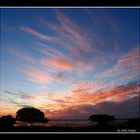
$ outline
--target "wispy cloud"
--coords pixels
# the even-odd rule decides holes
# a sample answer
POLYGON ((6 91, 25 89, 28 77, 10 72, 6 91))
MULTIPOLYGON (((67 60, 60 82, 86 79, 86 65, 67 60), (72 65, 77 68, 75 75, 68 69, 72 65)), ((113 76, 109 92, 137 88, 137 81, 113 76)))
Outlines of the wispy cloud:
MULTIPOLYGON (((6 41, 14 47, 3 49, 4 54, 2 57, 4 61, 10 59, 15 62, 12 71, 7 71, 7 75, 8 82, 14 81, 22 78, 23 82, 29 82, 28 86, 33 85, 30 87, 21 87, 29 89, 34 93, 25 93, 22 91, 15 92, 8 89, 9 82, 4 88, 8 87, 4 92, 2 96, 6 100, 0 99, 3 100, 2 106, 5 110, 4 101, 7 103, 7 110, 12 111, 15 109, 9 107, 10 103, 17 109, 25 104, 29 104, 42 109, 51 116, 64 116, 75 115, 77 111, 79 115, 89 113, 95 109, 97 113, 98 110, 104 112, 104 107, 99 105, 105 103, 116 104, 120 104, 134 97, 138 97, 139 87, 138 83, 125 85, 129 81, 139 77, 140 73, 139 66, 140 51, 138 46, 134 48, 134 46, 128 46, 125 48, 121 48, 125 42, 127 46, 128 44, 127 40, 123 37, 125 29, 118 30, 118 26, 114 16, 111 11, 116 11, 109 9, 105 10, 108 14, 104 14, 104 10, 97 9, 77 9, 70 13, 63 9, 58 9, 56 10, 52 9, 47 13, 40 13, 42 18, 38 19, 38 15, 36 16, 37 20, 37 24, 35 25, 27 21, 27 25, 20 26, 17 33, 16 40, 6 41), (33 37, 34 41, 28 37, 29 44, 26 46, 20 42, 18 43, 22 46, 14 46, 15 42, 26 39, 26 34, 33 37), (78 14, 78 10, 84 15, 78 14), (8 50, 9 54, 5 53, 5 50, 8 50), (46 16, 52 12, 52 15, 46 16), (76 11, 76 15, 72 14, 76 11), (37 93, 33 92, 37 89, 37 93), (128 53, 125 51, 129 49, 128 53), (113 31, 119 31, 119 33, 113 31), (121 38, 124 38, 123 42, 121 38)), ((124 26, 125 21, 119 17, 119 24, 124 26)), ((135 35, 130 42, 130 44, 134 44, 136 39, 134 39, 135 35)), ((7 36, 10 38, 11 33, 7 36)), ((8 64, 5 68, 10 67, 8 64)), ((128 25, 127 30, 129 32, 128 25)))
POLYGON ((138 96, 139 88, 139 84, 129 83, 131 84, 121 86, 106 90, 107 91, 97 91, 93 92, 92 89, 97 86, 101 86, 97 83, 88 83, 90 84, 84 83, 84 86, 79 85, 79 89, 72 89, 66 92, 52 93, 42 93, 27 97, 28 98, 34 100, 43 99, 47 99, 52 101, 45 105, 42 105, 45 103, 40 104, 40 106, 44 106, 44 109, 48 110, 57 111, 61 111, 63 106, 63 110, 68 109, 73 107, 74 108, 78 106, 89 105, 87 104, 95 105, 101 103, 105 101, 116 102, 118 103, 128 99, 133 95, 138 96), (131 96, 129 96, 130 94, 131 96))
POLYGON ((74 41, 76 41, 77 44, 79 44, 79 43, 83 45, 87 45, 87 47, 89 46, 87 38, 85 38, 84 34, 81 34, 81 31, 79 26, 78 26, 67 17, 63 14, 57 10, 56 15, 56 16, 58 20, 61 24, 62 30, 63 28, 65 32, 69 34, 69 36, 70 36, 72 37, 74 41))
POLYGON ((61 70, 72 71, 73 67, 72 66, 66 59, 60 58, 54 58, 56 59, 47 60, 43 60, 41 63, 47 67, 51 67, 55 69, 61 70))
MULTIPOLYGON (((104 63, 104 61, 108 61, 105 59, 109 59, 112 57, 108 57, 104 55, 103 54, 98 48, 96 44, 96 42, 102 42, 97 39, 96 35, 87 28, 85 28, 81 25, 76 23, 68 16, 62 13, 58 10, 55 10, 55 17, 57 21, 58 19, 58 23, 53 23, 41 17, 39 20, 41 24, 53 31, 55 36, 57 36, 57 39, 50 39, 51 43, 53 44, 51 47, 43 44, 39 45, 33 49, 39 52, 46 56, 48 58, 43 58, 40 63, 47 67, 52 69, 56 68, 56 70, 60 70, 73 71, 78 74, 82 74, 95 70, 98 64, 100 63, 104 63), (57 48, 61 48, 66 49, 68 54, 65 53, 59 49, 55 49, 57 44, 57 48)), ((24 30, 27 28, 23 29, 24 30)))
POLYGON ((34 69, 19 69, 19 71, 23 72, 23 75, 24 73, 27 77, 27 79, 33 82, 38 83, 46 83, 51 81, 55 79, 54 78, 50 76, 46 73, 40 70, 34 69))
POLYGON ((35 47, 35 46, 31 48, 34 50, 35 50, 43 55, 47 57, 55 57, 58 56, 56 57, 60 56, 61 57, 65 55, 60 51, 57 49, 53 48, 53 46, 49 46, 42 43, 37 43, 36 45, 38 47, 35 47))
POLYGON ((2 92, 1 93, 0 108, 1 106, 0 114, 1 116, 1 114, 4 115, 10 114, 14 116, 16 112, 14 111, 17 110, 22 107, 24 107, 32 104, 31 103, 29 100, 29 99, 26 98, 27 95, 31 93, 20 91, 12 91, 6 90, 2 92))
POLYGON ((52 38, 48 36, 38 32, 35 30, 27 26, 24 26, 20 27, 20 30, 31 34, 35 36, 40 39, 47 41, 53 40, 52 39, 52 38))
MULTIPOLYGON (((111 109, 105 107, 105 109, 105 110, 102 110, 104 107, 99 105, 106 103, 105 102, 119 106, 124 102, 133 98, 138 98, 140 90, 139 89, 139 83, 130 83, 126 85, 124 85, 103 91, 97 91, 93 92, 92 89, 93 89, 97 86, 101 86, 100 85, 99 83, 80 82, 79 84, 72 86, 73 89, 68 90, 70 91, 66 91, 55 93, 45 93, 33 94, 22 92, 17 92, 5 91, 6 94, 11 94, 13 98, 14 97, 17 97, 15 98, 9 99, 8 103, 15 105, 16 107, 20 107, 25 105, 25 100, 26 102, 26 106, 29 102, 31 104, 29 105, 34 105, 35 107, 40 108, 45 112, 46 112, 46 116, 53 117, 65 117, 69 115, 74 117, 76 115, 72 113, 75 109, 79 115, 82 114, 86 116, 89 114, 87 113, 93 113, 92 110, 100 112, 104 112, 111 109), (81 90, 78 90, 78 86, 79 88, 81 90), (20 96, 22 98, 19 100, 20 96), (88 107, 87 109, 84 107, 88 107), (68 112, 67 113, 67 114, 64 113, 68 112)), ((12 109, 8 111, 12 112, 12 109)))
POLYGON ((10 47, 12 48, 9 48, 8 52, 12 55, 17 57, 23 60, 26 60, 26 62, 29 62, 33 64, 37 62, 35 58, 34 58, 26 52, 26 53, 18 49, 14 48, 10 47))
POLYGON ((50 29, 57 35, 58 39, 56 42, 58 45, 59 46, 63 47, 69 51, 68 55, 66 56, 73 65, 73 67, 77 68, 77 73, 80 71, 86 72, 92 70, 92 71, 96 69, 97 65, 101 64, 100 63, 104 64, 104 63, 109 61, 112 60, 112 57, 115 57, 114 54, 109 53, 109 55, 104 54, 104 52, 102 52, 98 46, 103 46, 101 45, 105 43, 102 43, 104 39, 99 37, 99 35, 95 34, 92 30, 92 33, 86 26, 86 28, 81 25, 74 22, 69 16, 65 15, 58 10, 55 11, 56 18, 59 22, 59 24, 55 23, 55 24, 50 22, 47 20, 42 18, 40 19, 39 20, 41 24, 46 25, 44 26, 50 29))
POLYGON ((100 103, 96 105, 88 104, 89 105, 84 105, 73 107, 66 109, 58 111, 50 112, 52 111, 46 110, 45 112, 46 116, 49 116, 51 118, 72 119, 70 118, 81 119, 88 119, 89 116, 93 114, 109 114, 115 116, 117 118, 129 118, 138 117, 139 115, 139 110, 138 105, 139 107, 139 102, 137 97, 133 97, 120 103, 115 102, 111 102, 105 101, 100 103))
POLYGON ((109 77, 120 77, 118 76, 126 77, 127 79, 128 74, 132 76, 130 77, 133 78, 137 76, 139 76, 140 72, 139 74, 139 67, 140 51, 139 47, 139 46, 132 49, 127 53, 123 55, 119 58, 118 59, 116 63, 117 64, 115 64, 110 68, 100 74, 101 79, 102 78, 109 77))
POLYGON ((93 89, 101 86, 101 84, 96 82, 83 82, 85 81, 81 82, 77 84, 76 83, 74 88, 73 86, 74 90, 72 88, 72 92, 78 94, 87 94, 93 89))
POLYGON ((116 30, 117 32, 119 28, 117 24, 117 20, 116 19, 113 11, 111 10, 113 9, 107 9, 109 13, 106 15, 102 9, 98 9, 98 13, 93 9, 85 9, 86 12, 89 18, 89 19, 93 24, 94 25, 93 28, 97 28, 105 26, 109 29, 109 28, 113 29, 111 30, 116 32, 116 30))
POLYGON ((137 108, 135 105, 135 111, 139 112, 138 111, 138 94, 139 90, 138 87, 139 85, 130 83, 130 84, 110 89, 106 91, 99 91, 92 93, 88 94, 84 94, 82 90, 80 94, 75 94, 74 89, 71 93, 65 94, 48 94, 46 93, 42 94, 38 94, 33 97, 36 99, 47 98, 53 101, 47 104, 40 104, 39 106, 46 114, 46 116, 54 118, 65 118, 70 117, 68 118, 75 117, 87 117, 92 114, 95 113, 108 113, 116 116, 123 117, 134 115, 136 112, 131 111, 134 109, 129 110, 134 113, 132 114, 128 112, 126 115, 127 109, 123 106, 127 106, 127 103, 130 103, 129 105, 130 109, 134 104, 134 102, 133 101, 131 105, 131 102, 134 98, 135 104, 137 104, 137 108), (110 105, 107 108, 106 105, 110 105), (133 97, 128 96, 130 95, 132 96, 133 97), (131 95, 135 95, 136 96, 133 96, 131 95))
MULTIPOLYGON (((86 46, 85 50, 91 49, 89 48, 90 46, 89 41, 87 37, 86 38, 86 34, 87 30, 86 32, 81 30, 82 29, 84 30, 81 26, 75 23, 74 22, 74 21, 67 16, 62 13, 58 10, 55 10, 55 16, 56 18, 59 22, 59 24, 57 24, 51 23, 43 18, 40 18, 39 20, 42 24, 47 26, 48 27, 57 34, 61 35, 57 38, 60 38, 60 40, 57 40, 59 43, 64 44, 64 43, 67 39, 67 44, 71 42, 72 42, 78 45, 85 46, 86 44, 87 48, 86 46)), ((70 49, 69 46, 69 45, 64 46, 70 49)), ((84 47, 83 48, 84 50, 84 47)))

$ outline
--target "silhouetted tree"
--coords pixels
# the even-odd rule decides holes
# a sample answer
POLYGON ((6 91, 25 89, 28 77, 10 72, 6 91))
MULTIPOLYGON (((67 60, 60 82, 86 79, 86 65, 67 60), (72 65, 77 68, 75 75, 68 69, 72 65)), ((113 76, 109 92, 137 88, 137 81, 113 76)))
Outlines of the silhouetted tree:
POLYGON ((16 119, 19 121, 29 122, 30 124, 34 122, 41 122, 43 123, 46 122, 50 121, 46 118, 45 117, 44 113, 40 110, 36 108, 32 107, 25 107, 17 111, 16 115, 16 119))
POLYGON ((112 116, 105 114, 94 114, 96 115, 92 115, 88 118, 92 121, 96 121, 99 125, 104 125, 110 121, 115 120, 114 116, 112 116))
POLYGON ((14 126, 12 125, 14 125, 16 121, 15 118, 14 118, 10 115, 6 115, 8 116, 2 116, 0 119, 0 124, 1 128, 10 128, 14 126))

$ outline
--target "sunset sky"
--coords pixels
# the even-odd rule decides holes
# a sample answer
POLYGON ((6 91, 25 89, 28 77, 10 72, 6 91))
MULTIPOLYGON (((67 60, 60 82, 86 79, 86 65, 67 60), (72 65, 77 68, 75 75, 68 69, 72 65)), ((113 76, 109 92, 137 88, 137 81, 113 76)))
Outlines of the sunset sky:
POLYGON ((0 115, 10 114, 15 115, 18 109, 25 106, 33 106, 42 110, 48 118, 72 118, 76 119, 88 118, 89 115, 98 113, 114 115, 116 117, 137 117, 139 114, 139 90, 140 65, 139 24, 139 9, 119 8, 106 9, 104 8, 54 8, 16 8, 18 9, 10 8, 8 9, 4 8, 1 11, 1 21, 0 25, 1 29, 0 64, 0 115))

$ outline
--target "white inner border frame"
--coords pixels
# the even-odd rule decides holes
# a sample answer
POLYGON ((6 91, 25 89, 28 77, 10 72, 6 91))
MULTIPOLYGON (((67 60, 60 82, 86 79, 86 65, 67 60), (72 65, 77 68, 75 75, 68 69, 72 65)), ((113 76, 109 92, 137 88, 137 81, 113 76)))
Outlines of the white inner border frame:
MULTIPOLYGON (((140 6, 119 6, 121 7, 117 6, 104 6, 106 7, 102 6, 10 6, 12 7, 8 6, 0 6, 0 10, 3 9, 7 8, 8 9, 32 9, 30 8, 35 9, 52 9, 50 8, 58 9, 62 9, 60 8, 67 9, 85 9, 83 8, 94 9, 92 8, 97 9, 102 9, 100 8, 109 9, 130 9, 134 8, 135 9, 139 9, 139 16, 140 14, 140 6)), ((140 132, 0 132, 0 134, 140 134, 140 132)), ((140 15, 139 17, 139 22, 140 20, 140 15)), ((140 100, 140 95, 139 97, 139 102, 140 100)), ((140 36, 140 33, 139 34, 140 36)), ((139 110, 140 112, 140 109, 139 110)))

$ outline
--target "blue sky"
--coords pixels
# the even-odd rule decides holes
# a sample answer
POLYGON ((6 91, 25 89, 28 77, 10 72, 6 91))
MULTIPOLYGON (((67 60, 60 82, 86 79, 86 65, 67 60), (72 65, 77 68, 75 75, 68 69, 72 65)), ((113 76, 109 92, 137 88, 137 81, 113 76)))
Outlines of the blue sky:
MULTIPOLYGON (((14 114, 15 110, 25 105, 31 105, 43 109, 49 117, 65 117, 64 112, 68 115, 66 116, 77 117, 68 113, 73 107, 78 108, 81 116, 80 111, 83 112, 83 106, 94 104, 94 107, 109 100, 112 104, 116 102, 121 104, 129 100, 133 97, 138 96, 137 86, 132 88, 126 87, 126 90, 117 87, 121 85, 125 85, 130 82, 139 80, 139 9, 135 8, 109 8, 111 9, 103 8, 57 8, 59 9, 51 8, 38 9, 36 8, 8 8, 10 9, 4 8, 1 11, 1 58, 1 86, 0 90, 1 94, 1 108, 5 107, 0 113, 1 114, 9 113, 14 114), (127 99, 127 97, 133 94, 135 95, 127 99), (103 96, 103 100, 99 99, 103 96)), ((90 112, 84 112, 85 116, 90 112)), ((129 114, 125 115, 123 116, 129 116, 129 114)))

